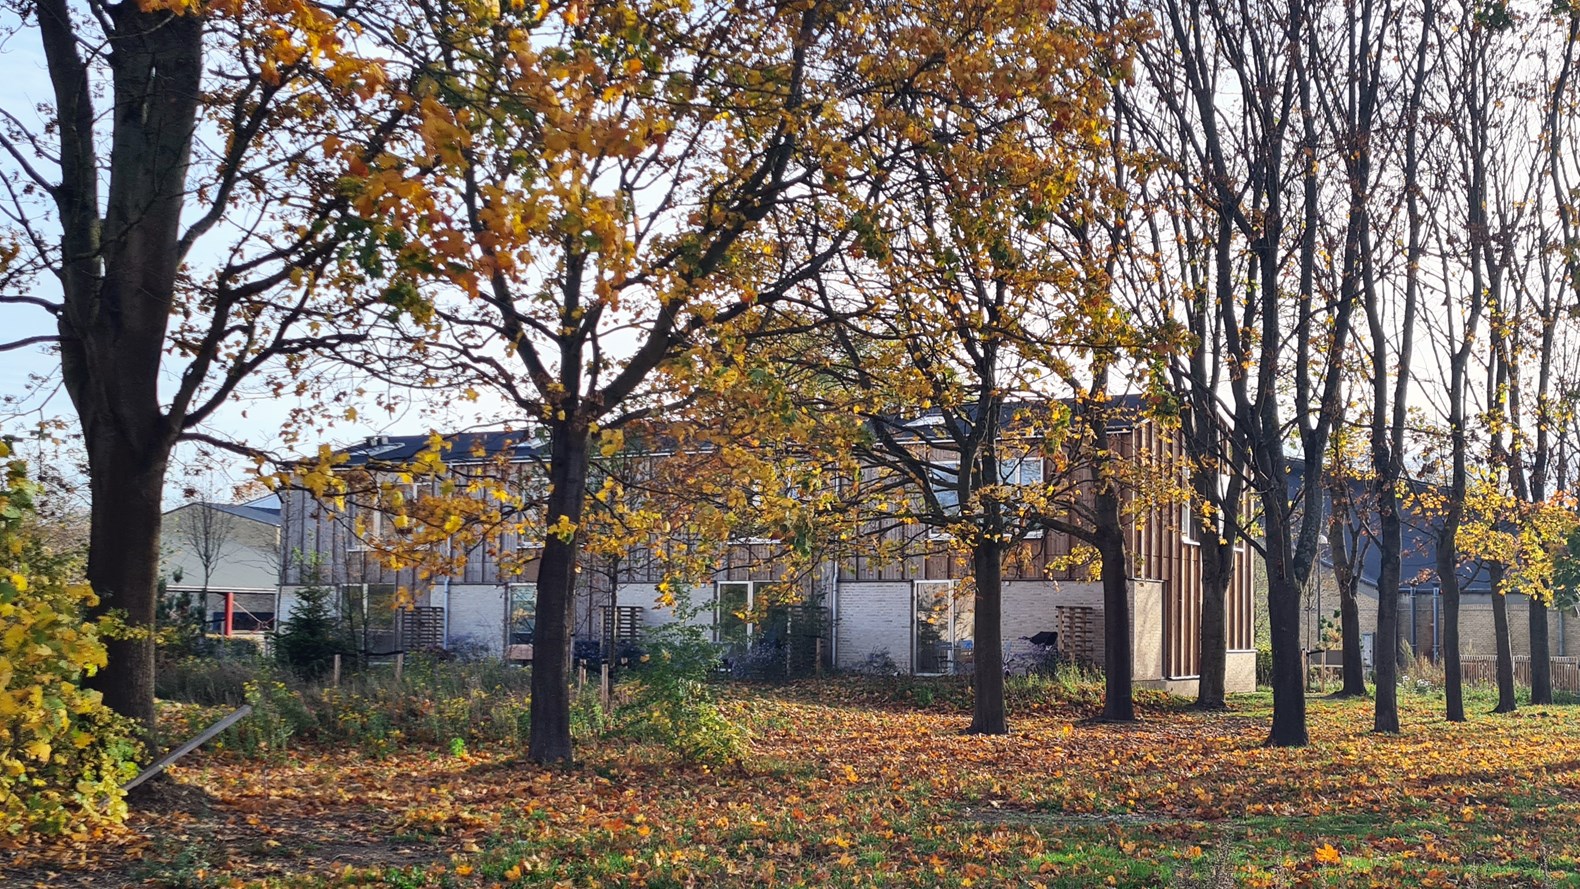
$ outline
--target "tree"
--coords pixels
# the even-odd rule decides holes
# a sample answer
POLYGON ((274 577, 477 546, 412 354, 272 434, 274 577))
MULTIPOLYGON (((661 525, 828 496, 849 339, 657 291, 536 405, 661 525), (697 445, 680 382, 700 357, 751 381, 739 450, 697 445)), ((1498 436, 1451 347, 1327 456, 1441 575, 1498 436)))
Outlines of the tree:
POLYGON ((664 408, 660 369, 703 341, 730 342, 859 240, 867 209, 885 197, 891 157, 929 144, 906 107, 942 84, 986 95, 1021 59, 968 65, 962 48, 981 34, 1007 33, 1028 41, 1036 5, 972 3, 946 10, 927 4, 853 7, 703 4, 688 12, 665 3, 564 4, 480 12, 471 4, 441 3, 399 11, 379 27, 396 38, 402 64, 418 74, 405 103, 415 110, 408 145, 382 163, 385 177, 360 195, 359 210, 386 222, 394 252, 389 290, 408 295, 425 339, 413 350, 411 328, 391 327, 386 334, 402 359, 378 372, 419 386, 493 389, 547 432, 547 482, 529 757, 539 763, 570 759, 568 672, 570 605, 581 545, 591 457, 599 436, 664 408))
POLYGON ((276 634, 274 640, 275 657, 284 666, 307 681, 320 681, 332 671, 335 656, 357 650, 357 646, 346 624, 337 614, 337 604, 332 600, 336 591, 323 583, 318 564, 305 565, 307 582, 297 593, 296 604, 276 634))
POLYGON ((84 434, 92 505, 87 575, 100 600, 96 614, 116 613, 127 630, 109 643, 110 667, 92 679, 112 708, 153 730, 153 641, 163 486, 170 454, 179 442, 199 440, 234 448, 203 428, 245 381, 273 367, 287 374, 309 350, 334 347, 359 338, 340 318, 354 307, 321 299, 320 279, 337 260, 338 247, 352 232, 340 220, 341 143, 348 159, 379 130, 353 110, 384 82, 379 64, 354 57, 343 40, 350 27, 336 14, 312 2, 214 4, 40 0, 7 5, 21 26, 37 35, 47 60, 54 101, 37 127, 8 112, 0 146, 12 165, 4 180, 18 253, 0 280, 0 303, 39 308, 53 317, 57 332, 8 342, 5 349, 51 343, 58 349, 61 377, 84 434))
POLYGON ((191 503, 175 517, 175 537, 179 544, 192 554, 199 567, 201 591, 205 609, 210 584, 216 570, 236 548, 237 519, 234 515, 207 501, 199 500, 191 503))
POLYGON ((1146 60, 1158 125, 1177 135, 1184 183, 1209 208, 1214 244, 1212 312, 1226 342, 1232 447, 1241 456, 1260 504, 1261 548, 1268 570, 1268 598, 1273 654, 1274 713, 1268 743, 1297 747, 1307 743, 1299 614, 1301 592, 1313 570, 1323 527, 1320 476, 1337 413, 1344 358, 1350 341, 1354 302, 1317 300, 1317 230, 1321 215, 1318 156, 1319 109, 1310 70, 1318 62, 1313 45, 1318 7, 1305 1, 1282 5, 1169 2, 1160 11, 1163 38, 1146 60), (1287 486, 1292 463, 1303 483, 1294 499, 1287 486))
POLYGON ((1327 537, 1339 598, 1340 635, 1342 640, 1342 685, 1334 697, 1367 697, 1363 658, 1358 598, 1362 567, 1373 540, 1373 533, 1365 524, 1372 508, 1370 499, 1358 489, 1368 481, 1356 478, 1352 467, 1358 460, 1344 444, 1350 438, 1347 427, 1335 435, 1333 453, 1326 477, 1329 515, 1327 537))
POLYGON ((945 549, 971 566, 973 734, 1007 733, 1002 628, 1003 570, 1030 534, 1046 529, 1074 535, 1099 550, 1104 591, 1107 691, 1105 717, 1132 720, 1128 559, 1122 515, 1136 475, 1109 437, 1111 424, 1136 420, 1135 408, 1112 405, 1108 385, 1116 367, 1152 346, 1116 306, 1113 289, 1127 157, 1105 114, 1127 59, 1104 45, 1134 26, 1112 21, 1104 32, 1070 23, 1056 29, 1080 51, 1036 39, 1036 22, 1006 17, 1004 31, 985 30, 960 43, 961 64, 1002 63, 998 85, 984 96, 962 75, 909 107, 915 129, 931 133, 932 143, 897 158, 890 171, 893 197, 874 212, 874 245, 843 258, 818 281, 826 315, 851 319, 828 333, 830 348, 809 358, 841 384, 818 391, 814 414, 863 417, 867 434, 850 443, 861 469, 860 496, 870 504, 862 537, 875 537, 897 524, 911 549, 945 549), (862 311, 850 311, 848 294, 860 294, 862 311))

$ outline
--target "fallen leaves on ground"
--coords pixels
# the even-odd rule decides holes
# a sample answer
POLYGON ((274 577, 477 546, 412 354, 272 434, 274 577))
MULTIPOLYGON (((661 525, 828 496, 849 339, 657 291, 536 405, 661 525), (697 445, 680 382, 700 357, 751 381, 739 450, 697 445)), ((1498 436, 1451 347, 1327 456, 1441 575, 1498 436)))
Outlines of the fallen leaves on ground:
POLYGON ((612 737, 585 745, 572 769, 542 769, 522 763, 510 749, 473 750, 464 760, 433 749, 403 750, 379 760, 350 751, 302 750, 277 763, 206 753, 191 758, 122 831, 86 842, 64 840, 15 850, 9 881, 23 885, 351 886, 924 886, 1217 884, 1225 877, 1248 886, 1565 885, 1580 871, 1580 760, 1574 752, 1580 713, 1560 706, 1446 724, 1430 698, 1405 700, 1405 731, 1395 738, 1370 735, 1370 703, 1311 700, 1312 747, 1265 748, 1266 698, 1245 698, 1228 714, 1200 714, 1153 702, 1136 725, 1086 724, 1081 711, 1052 700, 1022 707, 1009 737, 962 736, 967 715, 945 706, 916 711, 884 702, 867 683, 841 680, 812 685, 727 689, 726 708, 753 728, 752 754, 741 768, 715 770, 678 763, 666 752, 612 737))

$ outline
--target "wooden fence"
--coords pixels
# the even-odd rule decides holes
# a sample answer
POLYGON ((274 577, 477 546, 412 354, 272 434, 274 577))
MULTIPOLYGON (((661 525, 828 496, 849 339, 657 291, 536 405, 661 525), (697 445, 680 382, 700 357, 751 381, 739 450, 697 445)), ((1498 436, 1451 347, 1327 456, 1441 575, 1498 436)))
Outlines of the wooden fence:
MULTIPOLYGON (((1572 657, 1550 657, 1552 683, 1553 689, 1580 694, 1580 658, 1572 657)), ((1496 685, 1496 660, 1494 656, 1461 656, 1461 674, 1465 684, 1480 685, 1496 685)), ((1516 684, 1530 687, 1530 656, 1514 656, 1513 661, 1516 684)))

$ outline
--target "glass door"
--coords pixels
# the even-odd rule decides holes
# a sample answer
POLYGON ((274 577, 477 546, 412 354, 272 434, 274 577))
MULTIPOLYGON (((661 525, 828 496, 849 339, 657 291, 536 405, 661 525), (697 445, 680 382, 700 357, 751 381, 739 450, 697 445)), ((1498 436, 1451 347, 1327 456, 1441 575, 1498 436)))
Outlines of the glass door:
POLYGON ((914 585, 915 603, 912 672, 921 675, 938 675, 952 672, 954 640, 953 626, 954 592, 956 584, 952 581, 917 581, 914 585))
POLYGON ((952 655, 951 672, 958 674, 970 674, 974 661, 974 585, 969 583, 955 583, 952 587, 952 607, 951 624, 953 645, 951 651, 952 655))

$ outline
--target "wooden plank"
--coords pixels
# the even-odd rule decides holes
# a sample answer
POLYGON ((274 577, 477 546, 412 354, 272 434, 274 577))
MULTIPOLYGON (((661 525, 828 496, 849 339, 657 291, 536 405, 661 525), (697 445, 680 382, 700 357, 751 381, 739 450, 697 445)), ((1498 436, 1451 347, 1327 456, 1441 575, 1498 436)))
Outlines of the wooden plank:
POLYGON ((149 767, 123 786, 123 791, 128 791, 138 786, 165 769, 252 712, 252 705, 244 705, 207 728, 197 736, 149 767))

